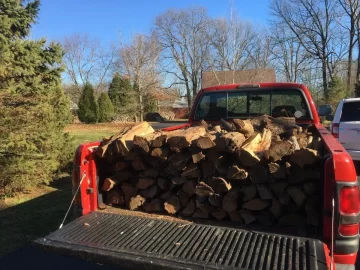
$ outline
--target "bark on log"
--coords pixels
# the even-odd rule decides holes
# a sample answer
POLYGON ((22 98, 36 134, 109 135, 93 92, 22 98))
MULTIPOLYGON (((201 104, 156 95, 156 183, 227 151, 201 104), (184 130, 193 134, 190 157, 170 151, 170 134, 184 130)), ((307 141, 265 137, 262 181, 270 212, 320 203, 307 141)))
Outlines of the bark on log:
POLYGON ((150 178, 139 178, 137 183, 136 186, 137 188, 142 189, 146 189, 155 184, 157 182, 154 179, 150 178))
POLYGON ((318 152, 315 150, 307 148, 303 149, 296 151, 290 156, 290 161, 295 164, 302 168, 306 165, 311 165, 315 163, 320 160, 319 159, 318 152))
POLYGON ((154 185, 146 189, 140 191, 140 194, 145 197, 148 198, 152 199, 159 195, 160 191, 161 192, 160 188, 156 185, 154 185))
POLYGON ((222 200, 220 195, 215 193, 213 194, 211 194, 208 198, 209 203, 213 206, 216 207, 220 207, 222 204, 222 200))
POLYGON ((271 162, 275 162, 281 160, 283 157, 291 154, 293 150, 292 149, 292 145, 290 142, 286 141, 279 141, 281 142, 276 142, 271 145, 269 151, 268 155, 271 162))
POLYGON ((228 212, 232 212, 236 210, 238 207, 238 199, 240 192, 238 189, 232 189, 227 193, 223 199, 222 206, 223 209, 228 212))
POLYGON ((156 198, 150 201, 151 202, 146 202, 143 206, 144 210, 147 212, 163 212, 164 210, 164 201, 159 198, 156 198))
POLYGON ((215 208, 210 214, 215 218, 220 221, 226 218, 227 216, 227 212, 222 209, 223 208, 217 207, 219 208, 215 208))
POLYGON ((268 201, 259 199, 253 199, 243 204, 242 207, 244 209, 255 211, 257 211, 262 210, 266 208, 270 205, 268 201))
POLYGON ((240 149, 243 144, 245 140, 245 136, 241 133, 237 132, 228 132, 215 139, 216 149, 224 151, 233 152, 240 149))
POLYGON ((248 173, 245 169, 241 168, 240 168, 236 165, 232 165, 228 170, 227 174, 227 178, 233 180, 243 180, 247 178, 248 177, 248 173))
POLYGON ((191 163, 185 168, 186 169, 182 172, 181 177, 190 178, 197 178, 201 176, 201 174, 200 170, 196 164, 192 163, 191 163))
POLYGON ((122 183, 124 184, 121 184, 121 190, 123 191, 125 198, 126 206, 128 207, 131 198, 136 196, 136 188, 130 184, 126 183, 122 183))
POLYGON ((215 171, 216 169, 213 163, 207 160, 202 160, 201 163, 201 169, 202 175, 204 178, 208 178, 211 177, 215 175, 215 171))
POLYGON ((256 217, 255 216, 252 212, 245 209, 241 209, 243 210, 240 210, 240 214, 242 218, 243 219, 245 224, 249 224, 255 221, 256 221, 256 217))
POLYGON ((208 149, 214 147, 215 145, 214 141, 216 137, 213 135, 207 134, 203 136, 201 136, 193 141, 193 145, 201 149, 208 149))
POLYGON ((189 196, 193 196, 191 195, 195 194, 195 188, 197 185, 197 181, 195 180, 188 180, 183 184, 182 188, 189 196))
POLYGON ((190 127, 186 129, 178 130, 171 132, 170 131, 167 135, 167 141, 166 141, 174 151, 179 151, 184 148, 189 147, 193 141, 201 136, 205 135, 206 131, 205 127, 200 126, 196 126, 198 127, 190 127))
POLYGON ((187 152, 176 153, 171 155, 168 159, 169 164, 171 168, 173 168, 177 171, 181 171, 185 169, 187 164, 191 157, 191 155, 190 153, 186 151, 187 152))
POLYGON ((171 198, 167 200, 164 204, 164 208, 168 214, 173 215, 180 211, 181 207, 181 204, 179 198, 176 196, 172 196, 171 198))
POLYGON ((215 192, 219 194, 226 193, 231 189, 231 184, 229 183, 224 179, 220 177, 214 177, 206 179, 206 182, 215 192))
POLYGON ((262 184, 258 184, 257 187, 257 189, 260 199, 265 200, 270 200, 274 199, 274 197, 270 188, 266 185, 262 184))
POLYGON ((236 130, 245 135, 247 138, 253 135, 254 131, 253 125, 251 124, 250 120, 248 120, 234 119, 233 122, 236 129, 236 130))
POLYGON ((235 129, 235 127, 233 126, 234 125, 228 122, 223 119, 222 120, 221 118, 220 123, 224 130, 225 130, 229 132, 234 131, 235 129))
POLYGON ((243 186, 240 190, 240 193, 244 202, 251 200, 255 198, 257 193, 257 189, 255 185, 245 185, 247 186, 243 186))
POLYGON ((110 205, 125 205, 125 196, 122 190, 120 189, 113 189, 106 193, 106 203, 110 205))
POLYGON ((185 177, 173 177, 171 180, 173 184, 177 186, 181 185, 185 183, 186 179, 185 177))
POLYGON ((194 199, 190 199, 188 203, 185 208, 181 211, 181 215, 185 216, 186 217, 192 216, 196 210, 196 205, 194 199))
POLYGON ((202 197, 208 197, 210 194, 215 193, 213 189, 210 186, 203 182, 200 182, 195 188, 195 194, 202 197))
POLYGON ((139 195, 136 196, 131 198, 130 201, 129 205, 129 209, 135 211, 133 210, 138 210, 143 206, 146 201, 147 200, 143 197, 139 195))

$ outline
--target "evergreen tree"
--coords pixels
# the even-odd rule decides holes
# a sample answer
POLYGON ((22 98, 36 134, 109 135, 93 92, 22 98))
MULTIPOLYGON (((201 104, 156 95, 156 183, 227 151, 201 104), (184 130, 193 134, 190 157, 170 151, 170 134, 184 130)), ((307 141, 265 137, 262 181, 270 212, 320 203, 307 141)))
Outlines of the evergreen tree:
POLYGON ((54 172, 66 164, 70 155, 69 148, 70 143, 69 136, 62 131, 70 118, 69 101, 65 96, 60 86, 61 74, 62 70, 61 66, 63 51, 59 44, 55 43, 47 44, 45 39, 37 40, 31 40, 27 37, 39 11, 39 1, 28 2, 15 0, 0 0, 0 119, 0 193, 8 193, 30 187, 37 184, 50 182, 54 172))
POLYGON ((98 106, 93 87, 90 83, 86 83, 83 89, 78 105, 78 116, 80 121, 86 123, 95 123, 98 121, 99 117, 99 110, 98 106))
POLYGON ((99 122, 110 122, 112 119, 114 115, 114 108, 112 103, 107 93, 103 92, 99 97, 98 101, 99 109, 99 122))
POLYGON ((133 88, 129 79, 123 77, 116 71, 113 78, 109 88, 108 94, 113 105, 114 105, 114 109, 117 114, 133 114, 136 109, 135 94, 133 88))
POLYGON ((347 88, 345 82, 340 78, 336 76, 334 76, 332 80, 329 83, 329 93, 328 97, 327 102, 332 105, 333 109, 336 109, 338 102, 342 99, 346 97, 347 88))

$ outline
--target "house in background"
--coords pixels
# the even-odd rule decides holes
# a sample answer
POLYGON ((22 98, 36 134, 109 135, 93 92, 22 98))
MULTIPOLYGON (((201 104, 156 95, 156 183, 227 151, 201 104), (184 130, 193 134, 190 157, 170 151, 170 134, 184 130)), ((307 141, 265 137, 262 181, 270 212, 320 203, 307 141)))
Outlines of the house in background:
POLYGON ((274 69, 250 69, 248 70, 224 71, 207 71, 202 73, 202 88, 205 88, 218 85, 232 84, 245 83, 268 82, 276 82, 276 75, 274 69))

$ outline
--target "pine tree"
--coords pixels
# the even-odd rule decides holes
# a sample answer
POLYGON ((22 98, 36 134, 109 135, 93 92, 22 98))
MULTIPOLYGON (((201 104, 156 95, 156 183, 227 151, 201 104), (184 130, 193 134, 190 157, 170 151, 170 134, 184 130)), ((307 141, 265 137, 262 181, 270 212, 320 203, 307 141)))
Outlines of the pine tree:
POLYGON ((114 105, 114 109, 117 114, 132 114, 135 112, 136 108, 135 96, 133 88, 129 79, 123 77, 116 71, 113 78, 109 88, 108 94, 113 105, 114 105))
POLYGON ((0 193, 8 193, 51 181, 54 172, 66 164, 70 155, 69 149, 70 141, 69 136, 62 131, 72 115, 69 109, 69 100, 65 97, 60 85, 62 70, 61 66, 63 51, 59 44, 55 43, 48 44, 45 39, 37 40, 32 40, 27 37, 39 11, 39 1, 28 2, 15 0, 1 0, 0 5, 0 120, 0 193))
POLYGON ((345 82, 340 78, 336 76, 335 75, 331 81, 330 81, 328 86, 329 90, 329 93, 327 101, 330 105, 331 104, 334 109, 337 107, 338 102, 342 99, 346 97, 347 88, 345 82))
POLYGON ((103 92, 104 93, 101 93, 98 100, 99 110, 99 122, 110 122, 112 119, 114 115, 114 108, 112 103, 107 93, 103 92))
POLYGON ((90 83, 86 83, 83 89, 78 105, 78 116, 80 121, 86 123, 95 123, 98 121, 99 117, 99 110, 98 106, 93 87, 90 83))

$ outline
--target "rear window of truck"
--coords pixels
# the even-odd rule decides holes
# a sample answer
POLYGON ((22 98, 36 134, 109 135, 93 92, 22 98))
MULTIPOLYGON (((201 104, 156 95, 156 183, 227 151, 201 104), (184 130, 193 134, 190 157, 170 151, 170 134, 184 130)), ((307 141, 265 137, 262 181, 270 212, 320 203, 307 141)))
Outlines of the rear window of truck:
POLYGON ((340 122, 347 122, 360 121, 360 103, 359 101, 356 101, 352 102, 345 102, 343 105, 340 122))
POLYGON ((204 94, 199 101, 195 114, 195 119, 204 119, 237 118, 244 118, 253 117, 266 114, 275 117, 285 116, 306 119, 310 118, 308 105, 301 91, 296 89, 261 89, 257 90, 243 90, 239 91, 233 90, 229 91, 209 92, 204 94))

